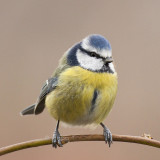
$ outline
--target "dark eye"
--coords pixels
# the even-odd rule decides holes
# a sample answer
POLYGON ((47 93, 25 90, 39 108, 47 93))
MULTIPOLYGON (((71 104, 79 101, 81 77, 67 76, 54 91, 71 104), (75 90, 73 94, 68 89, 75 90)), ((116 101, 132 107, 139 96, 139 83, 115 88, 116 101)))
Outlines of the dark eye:
POLYGON ((92 57, 96 57, 96 53, 94 52, 90 52, 90 56, 92 57))

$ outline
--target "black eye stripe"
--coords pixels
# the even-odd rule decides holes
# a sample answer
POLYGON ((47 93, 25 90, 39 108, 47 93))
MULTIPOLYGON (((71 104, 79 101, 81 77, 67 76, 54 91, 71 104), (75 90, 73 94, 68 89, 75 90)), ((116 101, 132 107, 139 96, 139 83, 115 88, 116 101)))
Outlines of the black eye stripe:
POLYGON ((89 56, 93 57, 94 54, 94 57, 104 59, 106 58, 102 57, 95 52, 88 51, 83 48, 82 49, 81 45, 79 49, 83 52, 87 53, 89 56))

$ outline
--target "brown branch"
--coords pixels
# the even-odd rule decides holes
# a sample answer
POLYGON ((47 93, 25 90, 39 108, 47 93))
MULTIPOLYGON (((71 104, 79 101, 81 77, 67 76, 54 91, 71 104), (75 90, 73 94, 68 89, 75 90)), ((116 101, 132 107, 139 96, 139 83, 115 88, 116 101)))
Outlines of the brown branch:
MULTIPOLYGON (((40 139, 24 142, 12 145, 6 147, 0 148, 0 156, 5 154, 20 150, 28 148, 36 147, 40 146, 47 145, 51 144, 52 142, 51 138, 47 138, 43 139, 40 139)), ((155 140, 148 138, 146 138, 138 136, 120 135, 113 135, 113 141, 126 142, 132 143, 136 143, 150 146, 158 148, 160 148, 160 141, 155 140)), ((62 144, 65 144, 69 142, 87 141, 104 141, 104 136, 102 135, 72 135, 68 136, 61 136, 62 144)))

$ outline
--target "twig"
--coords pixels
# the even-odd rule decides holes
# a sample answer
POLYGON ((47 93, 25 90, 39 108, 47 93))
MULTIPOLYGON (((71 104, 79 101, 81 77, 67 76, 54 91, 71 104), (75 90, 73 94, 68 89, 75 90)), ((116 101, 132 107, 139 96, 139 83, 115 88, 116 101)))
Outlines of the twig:
MULTIPOLYGON (((40 139, 24 142, 8 146, 1 148, 0 149, 0 156, 5 154, 20 150, 28 148, 36 147, 40 146, 47 145, 51 144, 52 142, 51 138, 47 138, 43 139, 40 139)), ((126 142, 132 143, 136 143, 150 146, 158 148, 160 148, 160 141, 155 140, 138 136, 120 135, 113 135, 113 141, 126 142)), ((69 142, 87 141, 104 141, 104 136, 102 135, 72 135, 68 136, 61 136, 62 144, 65 144, 69 142)))

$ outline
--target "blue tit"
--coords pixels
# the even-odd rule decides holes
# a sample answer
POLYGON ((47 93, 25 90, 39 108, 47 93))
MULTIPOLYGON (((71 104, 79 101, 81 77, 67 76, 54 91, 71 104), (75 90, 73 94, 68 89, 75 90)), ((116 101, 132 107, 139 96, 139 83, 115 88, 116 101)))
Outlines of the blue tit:
POLYGON ((51 116, 55 118, 58 121, 52 140, 53 147, 62 146, 60 134, 58 130, 60 121, 64 122, 73 126, 74 125, 82 126, 94 124, 95 126, 100 124, 103 128, 103 133, 105 138, 105 142, 111 145, 112 141, 112 135, 109 129, 102 123, 110 111, 113 105, 116 96, 117 90, 117 74, 114 67, 113 62, 111 45, 107 39, 100 35, 93 34, 88 36, 78 43, 73 46, 67 51, 65 53, 61 59, 57 68, 51 77, 45 83, 41 90, 40 95, 36 103, 25 109, 21 113, 21 115, 35 114, 35 115, 39 114, 43 111, 46 106, 51 116))

